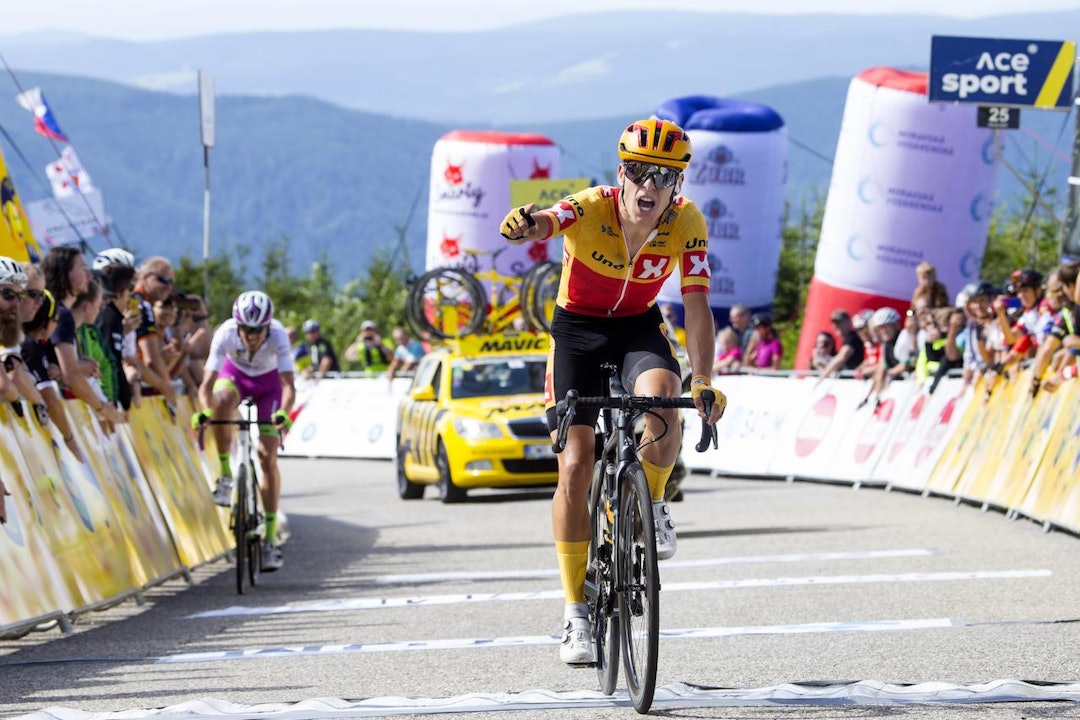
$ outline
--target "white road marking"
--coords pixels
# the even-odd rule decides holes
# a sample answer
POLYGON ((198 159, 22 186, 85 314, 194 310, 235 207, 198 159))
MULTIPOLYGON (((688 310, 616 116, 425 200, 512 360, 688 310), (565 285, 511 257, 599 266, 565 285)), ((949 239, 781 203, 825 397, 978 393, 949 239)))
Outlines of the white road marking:
MULTIPOLYGON (((762 564, 877 559, 893 559, 915 557, 928 557, 933 555, 932 550, 916 548, 910 549, 808 553, 723 557, 689 561, 664 561, 662 568, 689 568, 749 564, 762 564)), ((462 580, 482 581, 490 580, 540 578, 547 577, 558 577, 559 571, 555 568, 544 569, 491 571, 486 570, 386 575, 376 577, 369 581, 376 585, 392 585, 416 583, 429 583, 462 580)))
MULTIPOLYGON (((192 663, 277 658, 291 658, 303 656, 412 651, 455 650, 500 647, 515 647, 559 644, 561 638, 557 635, 488 638, 458 638, 336 645, 296 646, 186 653, 162 656, 155 659, 158 664, 192 663)), ((902 631, 961 627, 963 623, 946 618, 846 622, 661 630, 660 637, 667 640, 760 635, 854 632, 902 631)))
MULTIPOLYGON (((559 599, 564 595, 558 590, 498 593, 472 593, 403 597, 361 598, 299 603, 275 606, 236 606, 189 615, 187 619, 366 610, 428 605, 426 606, 484 602, 505 602, 559 599)), ((1052 571, 1043 569, 1026 570, 982 571, 922 573, 846 575, 761 578, 673 583, 662 582, 662 593, 691 591, 822 585, 899 583, 1026 579, 1052 576, 1052 571)))
MULTIPOLYGON (((274 720, 351 718, 492 712, 504 715, 510 711, 547 709, 580 710, 631 706, 626 690, 618 690, 610 697, 596 691, 556 691, 536 689, 517 693, 471 693, 452 697, 432 698, 378 697, 356 701, 337 698, 318 698, 292 703, 272 703, 245 705, 212 698, 194 700, 163 708, 109 712, 86 712, 53 707, 33 713, 34 720, 130 720, 180 718, 191 720, 247 717, 274 720)), ((680 683, 672 683, 656 688, 653 709, 795 705, 918 705, 1005 702, 1080 701, 1080 683, 1033 684, 1014 680, 1001 679, 967 685, 936 682, 909 685, 893 684, 872 680, 824 685, 787 684, 755 688, 706 688, 680 683)))

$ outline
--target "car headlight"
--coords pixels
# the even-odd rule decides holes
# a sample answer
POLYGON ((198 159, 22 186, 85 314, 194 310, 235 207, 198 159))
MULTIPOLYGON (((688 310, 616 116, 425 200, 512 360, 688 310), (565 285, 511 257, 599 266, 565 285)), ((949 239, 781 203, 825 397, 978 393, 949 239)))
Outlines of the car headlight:
POLYGON ((467 440, 501 438, 505 435, 497 424, 466 417, 461 417, 453 419, 453 426, 456 433, 461 437, 467 440))

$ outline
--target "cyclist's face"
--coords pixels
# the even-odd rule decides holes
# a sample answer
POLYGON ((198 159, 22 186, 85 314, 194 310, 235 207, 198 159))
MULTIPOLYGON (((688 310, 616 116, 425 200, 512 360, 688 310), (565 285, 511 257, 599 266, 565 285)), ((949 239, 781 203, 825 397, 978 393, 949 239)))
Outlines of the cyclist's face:
POLYGON ((261 346, 267 335, 268 327, 251 327, 240 325, 238 331, 246 348, 249 352, 253 352, 261 346))
POLYGON ((657 188, 655 181, 655 175, 649 174, 638 184, 632 181, 628 175, 624 165, 620 164, 618 168, 618 177, 622 190, 622 206, 628 220, 632 223, 643 223, 655 226, 678 190, 680 183, 664 188, 657 188))

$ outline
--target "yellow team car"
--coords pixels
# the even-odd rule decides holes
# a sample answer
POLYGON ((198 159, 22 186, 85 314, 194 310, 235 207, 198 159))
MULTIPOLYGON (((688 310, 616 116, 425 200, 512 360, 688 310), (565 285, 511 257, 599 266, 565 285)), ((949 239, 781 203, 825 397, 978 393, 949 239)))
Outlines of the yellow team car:
POLYGON ((410 390, 399 406, 396 433, 397 477, 398 493, 402 499, 422 499, 426 485, 435 485, 442 503, 462 502, 471 487, 524 487, 556 484, 557 466, 544 416, 543 395, 548 343, 547 336, 528 333, 515 336, 494 335, 456 340, 425 355, 416 370, 410 390))

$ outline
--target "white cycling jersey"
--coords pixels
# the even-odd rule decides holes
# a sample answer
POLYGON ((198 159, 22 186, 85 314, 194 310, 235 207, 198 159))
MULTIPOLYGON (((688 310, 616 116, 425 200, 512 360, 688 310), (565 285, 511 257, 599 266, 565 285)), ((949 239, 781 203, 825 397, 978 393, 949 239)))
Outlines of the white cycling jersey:
POLYGON ((293 352, 284 326, 278 320, 272 320, 267 338, 254 353, 249 353, 239 333, 238 324, 234 319, 230 318, 217 328, 212 339, 208 358, 204 367, 207 372, 220 372, 226 357, 237 370, 251 377, 259 376, 274 370, 281 372, 294 372, 293 352))

